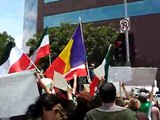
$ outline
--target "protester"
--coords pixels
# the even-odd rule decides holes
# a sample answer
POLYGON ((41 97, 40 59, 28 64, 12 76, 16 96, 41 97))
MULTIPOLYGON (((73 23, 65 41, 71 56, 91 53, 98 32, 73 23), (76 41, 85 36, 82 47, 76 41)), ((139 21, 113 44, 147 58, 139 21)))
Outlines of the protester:
POLYGON ((134 98, 133 98, 129 101, 128 106, 128 108, 131 109, 131 110, 136 112, 136 114, 137 120, 149 120, 146 114, 142 112, 140 112, 138 111, 141 105, 140 101, 138 99, 134 98))
POLYGON ((88 112, 90 108, 89 105, 90 102, 92 97, 91 96, 89 93, 90 92, 84 91, 83 91, 77 95, 77 104, 74 111, 72 113, 69 117, 69 120, 83 120, 85 116, 86 112, 88 112))
POLYGON ((122 107, 115 105, 116 94, 116 90, 115 86, 111 83, 110 82, 106 82, 100 86, 99 93, 100 98, 102 102, 102 105, 100 107, 93 109, 86 113, 86 115, 84 119, 85 120, 136 120, 135 112, 132 111, 124 107, 122 107))
POLYGON ((94 75, 95 75, 93 71, 95 69, 95 65, 96 64, 92 63, 89 68, 89 74, 92 81, 94 77, 94 75))
POLYGON ((139 101, 140 99, 141 105, 139 109, 140 112, 144 112, 148 117, 149 119, 153 119, 151 117, 152 112, 151 114, 152 110, 151 112, 152 106, 153 94, 154 90, 153 92, 154 88, 154 83, 152 86, 151 92, 149 93, 150 92, 144 89, 142 89, 141 88, 140 93, 138 96, 139 101))
MULTIPOLYGON (((158 107, 154 106, 153 101, 154 85, 153 83, 152 88, 150 92, 144 88, 142 88, 138 91, 140 92, 137 96, 138 100, 139 100, 141 105, 137 111, 145 113, 145 114, 148 118, 150 120, 159 120, 160 118, 159 111, 158 107)), ((124 83, 123 82, 122 87, 123 89, 127 98, 131 100, 131 98, 132 100, 134 96, 131 94, 130 94, 126 91, 124 83)), ((142 116, 144 115, 140 115, 138 116, 142 116)), ((140 119, 142 119, 141 117, 140 119)))
POLYGON ((65 120, 66 118, 65 113, 56 95, 54 94, 49 94, 45 93, 41 95, 35 102, 35 103, 30 105, 27 110, 26 115, 28 115, 29 116, 31 120, 65 120))
POLYGON ((54 89, 52 80, 49 78, 45 78, 42 74, 35 72, 35 74, 34 74, 37 79, 37 84, 38 82, 39 89, 42 89, 40 90, 41 92, 39 93, 43 94, 41 93, 55 94, 55 90, 54 89), (48 84, 45 83, 48 82, 48 84))
POLYGON ((138 99, 140 100, 141 104, 140 108, 139 109, 140 112, 144 112, 147 116, 150 116, 151 110, 151 104, 152 106, 151 101, 148 100, 148 95, 146 93, 142 92, 138 95, 138 99))

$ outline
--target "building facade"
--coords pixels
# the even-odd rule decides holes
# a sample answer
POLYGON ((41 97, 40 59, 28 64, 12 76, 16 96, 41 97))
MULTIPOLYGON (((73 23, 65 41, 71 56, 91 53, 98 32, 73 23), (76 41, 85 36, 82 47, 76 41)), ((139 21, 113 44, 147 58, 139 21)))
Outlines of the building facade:
MULTIPOLYGON (((38 0, 38 7, 37 28, 37 32, 42 31, 46 26, 51 27, 55 27, 60 25, 60 23, 65 22, 69 22, 73 24, 77 24, 79 21, 79 17, 81 17, 83 23, 86 23, 93 22, 98 25, 107 25, 111 23, 113 23, 119 25, 119 21, 124 18, 124 7, 123 0, 67 0, 38 0)), ((160 0, 128 0, 127 3, 128 12, 128 16, 130 19, 130 29, 129 33, 132 33, 133 35, 131 39, 134 40, 134 47, 136 54, 134 58, 133 65, 133 66, 152 67, 159 67, 158 71, 156 79, 157 79, 159 88, 160 88, 160 47, 159 48, 160 38, 159 32, 160 30, 160 0)))
POLYGON ((24 7, 25 5, 24 10, 24 17, 23 32, 23 41, 22 48, 27 54, 29 51, 29 47, 26 46, 26 42, 33 37, 34 37, 35 33, 36 35, 37 21, 37 12, 38 0, 25 0, 24 7))

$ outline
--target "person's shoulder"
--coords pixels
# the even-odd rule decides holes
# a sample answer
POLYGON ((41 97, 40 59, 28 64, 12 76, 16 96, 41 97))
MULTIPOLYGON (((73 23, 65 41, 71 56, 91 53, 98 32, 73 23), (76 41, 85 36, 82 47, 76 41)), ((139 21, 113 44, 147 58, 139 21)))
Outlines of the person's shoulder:
POLYGON ((92 113, 98 111, 96 110, 98 109, 94 108, 90 110, 86 113, 92 113))
POLYGON ((159 111, 159 110, 156 106, 152 106, 151 111, 159 111))
POLYGON ((130 110, 131 109, 123 109, 115 111, 105 110, 101 110, 96 108, 94 109, 93 109, 87 112, 86 114, 86 118, 88 118, 87 120, 89 120, 89 118, 92 118, 94 117, 96 120, 99 119, 101 120, 102 119, 107 116, 109 117, 113 117, 112 116, 120 118, 119 120, 125 120, 123 119, 128 120, 136 120, 136 113, 135 112, 130 110))
POLYGON ((123 110, 123 111, 127 113, 134 114, 135 115, 137 113, 127 108, 123 110))
POLYGON ((136 112, 133 111, 127 108, 127 109, 122 110, 121 113, 122 114, 125 116, 131 117, 135 117, 136 116, 136 112))
POLYGON ((123 109, 123 110, 119 112, 119 116, 122 116, 120 117, 126 120, 137 120, 136 117, 136 112, 133 111, 127 108, 125 109, 123 109))
POLYGON ((130 109, 126 108, 126 109, 123 110, 127 112, 136 113, 130 109))
POLYGON ((95 118, 95 114, 97 117, 97 112, 96 108, 89 110, 86 114, 84 120, 89 120, 94 116, 95 118))

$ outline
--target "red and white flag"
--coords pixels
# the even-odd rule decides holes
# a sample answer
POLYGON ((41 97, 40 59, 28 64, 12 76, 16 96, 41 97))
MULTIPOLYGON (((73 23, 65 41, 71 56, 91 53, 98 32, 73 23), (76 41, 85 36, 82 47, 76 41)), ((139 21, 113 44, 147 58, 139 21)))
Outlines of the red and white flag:
POLYGON ((12 73, 17 72, 19 72, 27 69, 30 63, 30 60, 28 56, 19 49, 17 47, 13 47, 10 52, 10 54, 8 58, 0 67, 0 75, 12 73))
MULTIPOLYGON (((50 53, 49 39, 49 35, 45 35, 42 40, 40 46, 38 47, 30 58, 35 65, 37 65, 40 59, 46 56, 47 55, 51 54, 50 53)), ((34 68, 33 64, 30 68, 34 68)))

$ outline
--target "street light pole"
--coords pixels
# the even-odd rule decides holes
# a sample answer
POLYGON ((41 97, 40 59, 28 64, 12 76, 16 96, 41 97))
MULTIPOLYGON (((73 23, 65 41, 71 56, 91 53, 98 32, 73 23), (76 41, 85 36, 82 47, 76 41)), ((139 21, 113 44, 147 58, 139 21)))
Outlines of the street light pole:
MULTIPOLYGON (((126 50, 126 56, 127 54, 126 59, 126 65, 129 66, 131 65, 130 60, 129 46, 129 39, 128 34, 128 30, 125 31, 125 36, 126 50)), ((125 19, 129 18, 128 17, 128 13, 127 4, 127 0, 124 0, 124 11, 125 19)))

